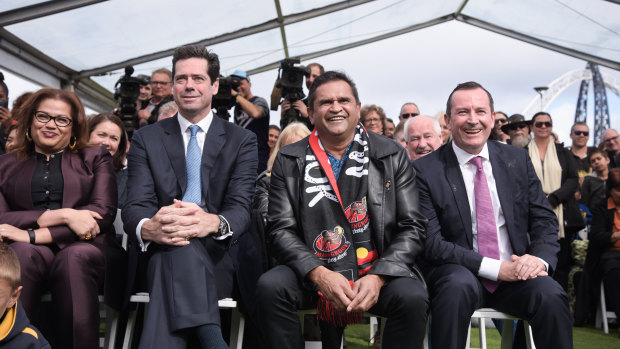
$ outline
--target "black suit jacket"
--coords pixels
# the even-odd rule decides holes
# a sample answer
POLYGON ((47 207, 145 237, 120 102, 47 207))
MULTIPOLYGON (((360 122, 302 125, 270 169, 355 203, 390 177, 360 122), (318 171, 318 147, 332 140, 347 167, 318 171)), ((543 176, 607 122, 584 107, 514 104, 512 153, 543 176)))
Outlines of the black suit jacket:
MULTIPOLYGON (((255 248, 250 237, 245 233, 249 230, 251 202, 254 192, 254 184, 257 168, 257 152, 256 137, 253 133, 214 116, 206 135, 202 156, 201 172, 202 190, 206 212, 224 216, 229 223, 233 234, 232 238, 216 242, 226 248, 236 270, 239 284, 242 291, 250 289, 260 273, 260 269, 255 248)), ((136 236, 136 228, 140 220, 153 217, 161 207, 171 205, 174 199, 182 199, 186 186, 185 151, 177 113, 176 116, 139 129, 134 133, 128 158, 127 202, 122 211, 124 230, 128 234, 131 247, 134 251, 138 251, 139 247, 136 236)), ((130 258, 129 274, 134 276, 137 266, 137 256, 135 252, 130 258)), ((211 256, 216 264, 219 256, 211 256)), ((127 293, 132 291, 132 282, 127 293)))
MULTIPOLYGON (((414 162, 420 193, 420 205, 422 213, 429 219, 427 234, 425 259, 428 267, 449 263, 463 265, 477 276, 483 256, 473 251, 471 214, 466 189, 458 162, 450 142, 434 152, 414 162)), ((528 155, 525 149, 492 141, 487 141, 489 154, 500 202, 505 219, 507 232, 513 252, 517 255, 530 254, 545 260, 551 269, 555 268, 559 246, 557 239, 558 226, 557 219, 546 198, 528 155)))

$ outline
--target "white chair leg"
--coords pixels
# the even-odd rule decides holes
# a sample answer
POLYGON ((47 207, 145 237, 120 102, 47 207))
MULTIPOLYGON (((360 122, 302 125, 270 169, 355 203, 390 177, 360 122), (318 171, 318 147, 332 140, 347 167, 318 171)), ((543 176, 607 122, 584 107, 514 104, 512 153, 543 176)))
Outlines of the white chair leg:
POLYGON ((378 321, 377 317, 370 317, 370 343, 373 344, 374 344, 375 341, 375 337, 378 329, 378 321))
POLYGON ((122 349, 129 349, 131 346, 135 330, 135 326, 137 313, 138 311, 137 306, 136 309, 130 311, 128 315, 128 319, 124 337, 123 342, 122 349))
POLYGON ((512 348, 513 336, 514 324, 514 320, 502 320, 502 329, 501 348, 504 349, 510 349, 512 348))
POLYGON ((105 337, 104 340, 104 349, 115 349, 115 343, 117 335, 118 328, 119 314, 116 310, 106 305, 105 337))
POLYGON ((486 319, 484 318, 479 318, 479 338, 480 348, 483 349, 487 349, 486 336, 486 319))
POLYGON ((525 333, 527 349, 536 349, 533 339, 532 329, 528 321, 523 320, 525 333))
POLYGON ((601 317, 604 331, 605 335, 609 333, 608 322, 606 304, 604 288, 604 283, 605 282, 601 281, 600 290, 600 303, 599 301, 600 307, 601 317))
POLYGON ((231 324, 230 343, 230 349, 241 349, 243 344, 244 328, 245 322, 244 318, 237 308, 232 308, 231 324))
POLYGON ((471 319, 470 322, 468 329, 467 337, 466 341, 466 345, 465 349, 470 349, 471 347, 470 339, 471 335, 471 319))

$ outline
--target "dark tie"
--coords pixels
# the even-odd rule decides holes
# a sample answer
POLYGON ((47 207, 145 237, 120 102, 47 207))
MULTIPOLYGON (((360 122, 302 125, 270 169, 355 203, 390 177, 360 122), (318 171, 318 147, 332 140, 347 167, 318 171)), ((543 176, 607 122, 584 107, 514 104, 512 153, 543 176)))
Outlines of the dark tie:
MULTIPOLYGON (((470 163, 474 164, 477 168, 474 181, 474 187, 477 225, 478 247, 478 251, 482 256, 498 260, 500 259, 497 235, 497 231, 491 197, 482 162, 482 158, 478 156, 471 159, 470 163)), ((493 293, 499 285, 499 281, 492 281, 485 278, 481 278, 482 284, 489 292, 493 293)))
POLYGON ((201 156, 201 152, 197 140, 196 135, 200 128, 199 126, 195 125, 189 126, 191 133, 191 137, 188 144, 186 159, 187 186, 182 201, 187 202, 193 202, 200 206, 201 203, 201 182, 200 178, 201 156))

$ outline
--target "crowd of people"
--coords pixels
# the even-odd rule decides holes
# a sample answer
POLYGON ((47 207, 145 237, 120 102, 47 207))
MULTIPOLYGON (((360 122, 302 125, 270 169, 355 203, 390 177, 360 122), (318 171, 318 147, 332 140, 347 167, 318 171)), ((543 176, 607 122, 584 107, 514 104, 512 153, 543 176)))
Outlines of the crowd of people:
MULTIPOLYGON (((530 117, 496 111, 491 93, 475 81, 459 84, 447 98, 445 110, 433 116, 421 114, 417 104, 407 101, 392 120, 378 104, 362 105, 354 81, 342 72, 325 70, 319 63, 310 64, 307 99, 282 102, 282 124, 270 126, 267 100, 253 95, 249 74, 239 69, 232 74, 241 82, 231 93, 236 102, 231 123, 213 114, 211 102, 219 87, 219 56, 200 45, 176 48, 171 70, 164 68, 140 76, 139 127, 129 140, 123 120, 111 112, 87 116, 79 98, 72 92, 48 88, 23 94, 8 108, 9 88, 0 82, 0 153, 0 203, 0 301, 4 314, 0 322, 0 348, 32 343, 32 347, 97 348, 99 332, 98 295, 103 294, 106 304, 122 312, 128 309, 131 293, 149 291, 150 302, 137 344, 141 348, 227 348, 217 299, 235 298, 246 318, 248 348, 303 348, 305 342, 297 310, 316 309, 323 348, 339 348, 346 325, 360 322, 366 312, 388 319, 380 342, 384 348, 422 348, 430 313, 430 344, 437 348, 465 348, 472 313, 480 307, 492 307, 530 322, 537 347, 572 348, 572 326, 592 321, 600 283, 603 279, 610 307, 620 316, 620 168, 620 138, 614 129, 605 130, 600 146, 588 147, 589 131, 586 123, 575 123, 571 129, 572 147, 565 147, 554 133, 552 115, 541 111, 530 117), (582 270, 576 275, 571 243, 582 238, 590 241, 582 270), (115 231, 113 223, 119 209, 125 231, 115 231), (290 108, 298 111, 298 121, 283 117, 290 108), (50 306, 41 306, 42 295, 50 292, 50 306), (577 303, 570 310, 569 294, 577 303), (128 246, 120 245, 126 233, 128 246)), ((523 344, 522 326, 517 326, 516 348, 523 344)))

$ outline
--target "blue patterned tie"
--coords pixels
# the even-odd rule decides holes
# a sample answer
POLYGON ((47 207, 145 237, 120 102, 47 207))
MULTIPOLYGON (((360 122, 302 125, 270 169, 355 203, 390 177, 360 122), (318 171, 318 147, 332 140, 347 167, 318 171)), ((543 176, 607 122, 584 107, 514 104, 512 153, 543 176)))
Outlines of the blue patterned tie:
POLYGON ((189 126, 191 133, 191 137, 188 144, 186 159, 187 186, 182 201, 187 202, 193 202, 200 206, 201 203, 201 177, 200 173, 201 161, 201 152, 198 144, 196 135, 200 128, 199 126, 195 125, 189 126))

